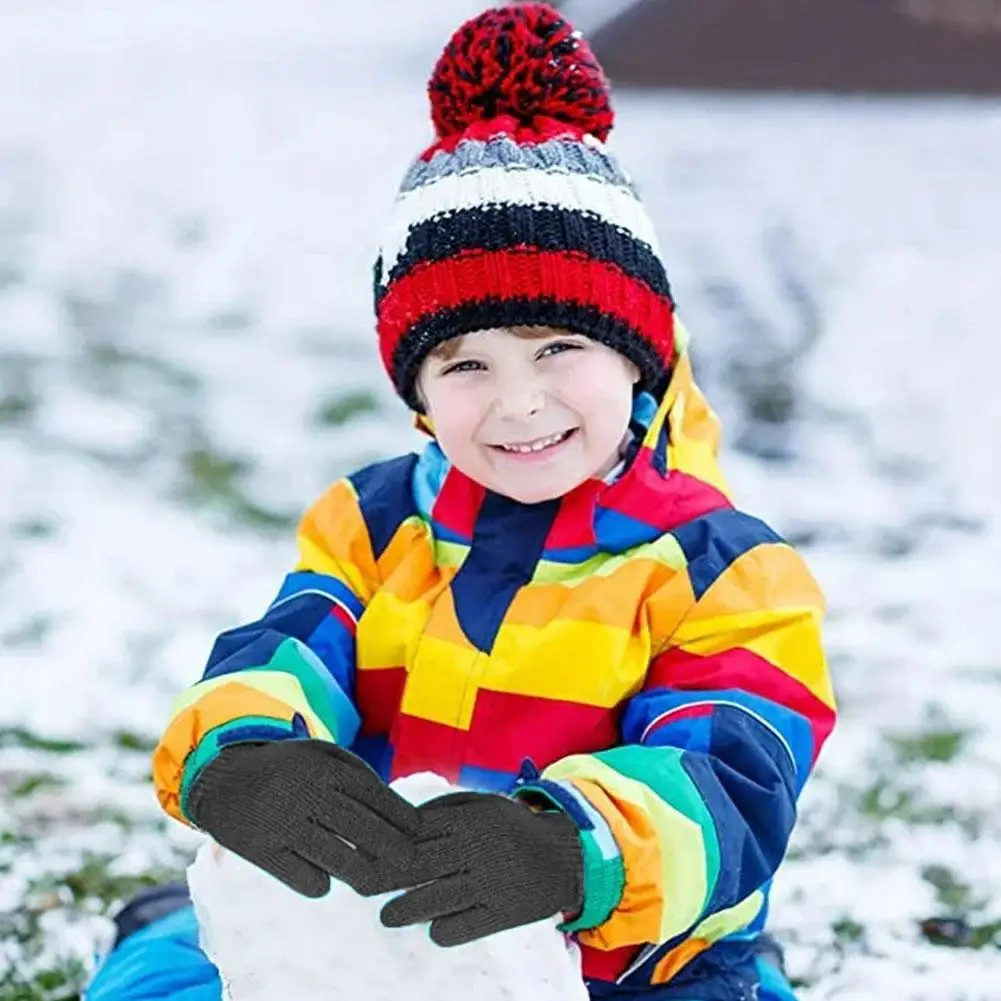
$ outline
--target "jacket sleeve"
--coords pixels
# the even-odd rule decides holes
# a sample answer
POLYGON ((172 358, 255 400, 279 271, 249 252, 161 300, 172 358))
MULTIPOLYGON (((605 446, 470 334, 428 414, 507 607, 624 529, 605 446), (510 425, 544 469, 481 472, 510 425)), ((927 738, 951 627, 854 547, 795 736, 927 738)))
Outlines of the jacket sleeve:
POLYGON ((353 486, 347 479, 335 483, 302 518, 296 535, 298 559, 262 618, 222 633, 215 642, 200 680, 178 698, 171 719, 153 755, 153 778, 158 799, 165 812, 184 823, 190 823, 185 810, 186 795, 194 779, 225 745, 235 742, 277 740, 307 736, 351 745, 361 723, 354 702, 356 624, 377 586, 378 572, 369 536, 353 486))
MULTIPOLYGON (((820 635, 825 603, 819 588, 797 552, 756 518, 727 509, 690 522, 673 532, 686 561, 687 614, 654 653, 643 688, 623 707, 620 746, 594 754, 570 756, 552 764, 526 793, 542 793, 572 814, 581 826, 585 851, 585 902, 583 912, 570 926, 585 944, 604 950, 693 939, 705 945, 749 924, 760 909, 764 890, 784 856, 795 823, 798 797, 835 722, 835 703, 820 635)), ((667 603, 679 606, 677 583, 654 596, 645 610, 648 622, 671 620, 667 603)))

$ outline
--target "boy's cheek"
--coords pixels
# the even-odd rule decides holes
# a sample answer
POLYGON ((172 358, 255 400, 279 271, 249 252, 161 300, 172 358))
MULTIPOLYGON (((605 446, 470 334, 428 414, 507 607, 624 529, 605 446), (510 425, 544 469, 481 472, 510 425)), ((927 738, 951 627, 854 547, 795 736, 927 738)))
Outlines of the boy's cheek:
POLYGON ((432 400, 428 412, 436 428, 440 441, 450 441, 456 444, 471 444, 474 440, 480 422, 478 409, 462 395, 451 393, 432 400))

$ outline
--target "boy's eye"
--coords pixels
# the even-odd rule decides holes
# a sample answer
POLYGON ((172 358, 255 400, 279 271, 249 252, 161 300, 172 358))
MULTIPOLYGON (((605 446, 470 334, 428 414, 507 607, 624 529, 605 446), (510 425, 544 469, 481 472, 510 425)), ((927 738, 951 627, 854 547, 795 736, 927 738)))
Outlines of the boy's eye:
POLYGON ((562 353, 566 351, 580 350, 582 345, 574 341, 557 341, 547 344, 539 353, 539 357, 543 357, 547 355, 562 353))
POLYGON ((447 366, 441 371, 444 376, 455 372, 468 371, 474 371, 481 363, 474 360, 464 360, 447 366))

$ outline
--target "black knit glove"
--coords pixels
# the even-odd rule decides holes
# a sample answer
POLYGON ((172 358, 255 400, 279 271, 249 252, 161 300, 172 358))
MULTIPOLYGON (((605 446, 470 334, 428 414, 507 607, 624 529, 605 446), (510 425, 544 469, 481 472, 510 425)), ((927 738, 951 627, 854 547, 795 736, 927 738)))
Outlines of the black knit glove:
POLYGON ((399 927, 431 921, 430 938, 440 946, 455 946, 562 913, 577 914, 582 906, 583 856, 578 828, 567 815, 557 812, 536 813, 521 803, 497 794, 460 792, 438 797, 420 808, 422 830, 408 874, 414 888, 393 899, 382 908, 381 921, 387 927, 399 927))
POLYGON ((196 779, 187 801, 187 813, 192 822, 226 848, 248 860, 308 898, 322 897, 329 891, 331 875, 366 896, 402 888, 413 883, 403 875, 413 857, 419 818, 416 808, 390 789, 367 764, 351 752, 325 741, 309 739, 234 745, 224 748, 196 779))

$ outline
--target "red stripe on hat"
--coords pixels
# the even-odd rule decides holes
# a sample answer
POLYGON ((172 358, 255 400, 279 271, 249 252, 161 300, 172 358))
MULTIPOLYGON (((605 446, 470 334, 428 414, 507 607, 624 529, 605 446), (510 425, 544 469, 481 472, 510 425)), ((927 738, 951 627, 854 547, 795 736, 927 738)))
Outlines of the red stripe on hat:
POLYGON ((521 247, 492 252, 467 251, 446 260, 419 265, 390 286, 378 309, 382 356, 390 370, 398 343, 412 327, 431 314, 488 298, 515 299, 553 299, 593 307, 633 328, 653 346, 661 357, 670 357, 673 335, 673 314, 670 302, 614 265, 578 253, 521 247))

